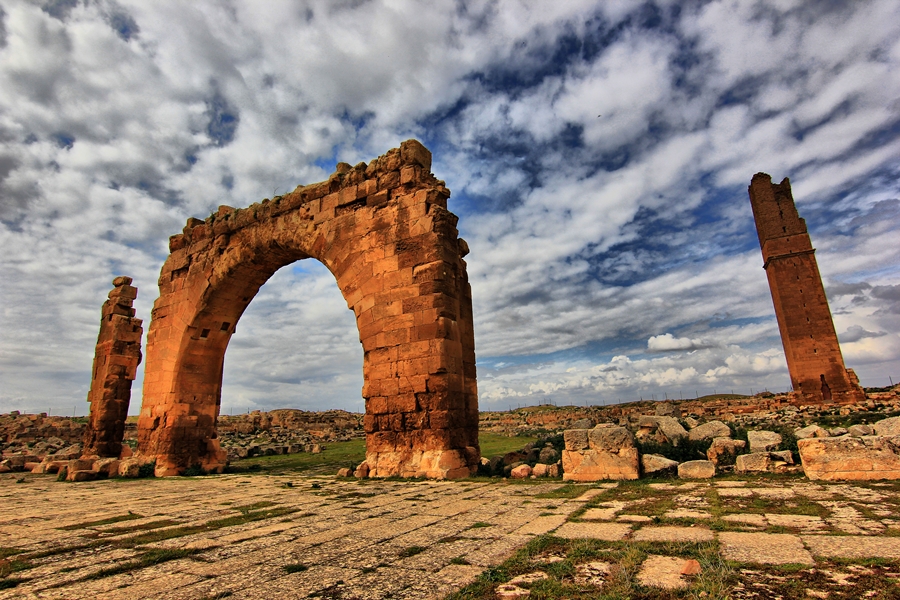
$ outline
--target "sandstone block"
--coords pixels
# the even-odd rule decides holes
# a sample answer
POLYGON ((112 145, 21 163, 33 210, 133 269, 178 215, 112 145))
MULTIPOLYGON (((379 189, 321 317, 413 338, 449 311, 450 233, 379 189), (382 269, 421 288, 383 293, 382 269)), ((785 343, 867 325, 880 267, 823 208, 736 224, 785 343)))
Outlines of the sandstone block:
POLYGON ((797 439, 820 438, 830 437, 831 434, 825 429, 815 424, 813 424, 808 426, 795 430, 794 434, 797 439))
POLYGON ((595 481, 609 479, 615 480, 622 479, 639 479, 639 453, 636 447, 621 448, 618 452, 591 449, 580 451, 564 451, 562 461, 564 480, 579 481, 595 481))
POLYGON ((588 434, 589 448, 595 450, 617 453, 622 449, 626 449, 635 448, 635 439, 632 433, 626 427, 609 427, 607 428, 597 428, 589 430, 588 434))
POLYGON ((76 482, 91 481, 97 479, 98 473, 92 470, 80 470, 78 471, 68 471, 66 479, 68 481, 76 482))
POLYGON ((358 478, 365 478, 369 476, 370 468, 367 462, 362 462, 356 469, 354 472, 354 476, 358 478))
POLYGON ((677 469, 679 478, 691 479, 706 478, 711 478, 715 476, 715 466, 711 461, 696 460, 684 462, 679 464, 677 469))
POLYGON ((782 436, 776 432, 762 430, 758 431, 748 431, 748 439, 751 453, 775 450, 782 441, 782 436))
POLYGON ((713 439, 712 443, 707 451, 707 458, 717 466, 722 465, 728 465, 733 463, 735 456, 747 446, 745 440, 734 440, 728 437, 717 437, 713 439))
POLYGON ((865 436, 867 437, 811 438, 797 441, 804 472, 810 480, 863 480, 900 479, 900 436, 865 436))
POLYGON ((545 477, 549 476, 550 468, 550 464, 539 463, 534 466, 532 471, 532 475, 536 477, 545 477))
POLYGON ((339 477, 344 477, 344 478, 352 476, 353 472, 350 468, 342 468, 338 470, 337 475, 339 477))
POLYGON ((731 438, 731 430, 725 423, 716 420, 705 423, 690 430, 688 434, 689 439, 693 441, 697 441, 716 438, 731 438))
POLYGON ((590 430, 586 429, 572 429, 564 431, 565 449, 569 451, 578 451, 586 449, 589 447, 589 441, 588 434, 590 430))
POLYGON ((661 455, 653 454, 643 454, 641 458, 642 469, 644 474, 651 475, 673 474, 677 473, 678 467, 678 462, 667 458, 661 455))
POLYGON ((738 456, 735 463, 735 471, 739 473, 766 472, 774 472, 775 468, 773 459, 769 452, 757 452, 738 456))
POLYGON ((575 421, 571 424, 570 429, 592 429, 594 426, 594 420, 587 418, 583 418, 575 421))
POLYGON ((881 436, 886 436, 891 437, 896 436, 900 436, 900 417, 892 417, 890 418, 884 419, 874 423, 873 427, 876 435, 881 436))

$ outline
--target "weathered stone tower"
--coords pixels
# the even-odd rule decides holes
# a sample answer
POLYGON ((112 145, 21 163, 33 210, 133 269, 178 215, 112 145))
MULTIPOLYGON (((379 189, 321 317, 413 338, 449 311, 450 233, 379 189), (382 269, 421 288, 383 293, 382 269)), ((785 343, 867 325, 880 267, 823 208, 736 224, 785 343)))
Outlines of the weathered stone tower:
POLYGON ((132 304, 137 295, 137 288, 130 285, 133 280, 129 277, 117 277, 102 309, 101 324, 93 363, 92 380, 87 402, 91 403, 89 421, 84 434, 83 455, 118 458, 121 454, 124 431, 130 400, 132 382, 142 358, 141 350, 142 320, 134 318, 135 314, 132 304))
POLYGON ((800 218, 793 200, 789 181, 786 177, 780 184, 772 184, 770 175, 758 173, 752 178, 749 193, 764 262, 794 392, 802 403, 851 403, 866 399, 853 371, 845 368, 829 307, 804 219, 800 218))

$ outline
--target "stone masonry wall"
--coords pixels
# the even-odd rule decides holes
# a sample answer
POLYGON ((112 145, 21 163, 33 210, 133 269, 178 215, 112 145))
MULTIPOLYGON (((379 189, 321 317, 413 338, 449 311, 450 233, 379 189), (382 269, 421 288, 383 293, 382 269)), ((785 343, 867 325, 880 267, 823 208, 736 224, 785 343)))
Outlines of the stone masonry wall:
POLYGON ((364 354, 365 433, 370 476, 461 477, 475 470, 479 462, 477 393, 470 290, 463 258, 469 249, 456 230, 457 217, 447 210, 448 189, 430 173, 431 153, 418 142, 412 139, 368 164, 338 164, 335 172, 326 182, 300 187, 284 196, 239 209, 223 206, 204 221, 190 218, 182 233, 170 238, 170 253, 159 278, 160 296, 154 305, 148 337, 143 406, 139 420, 139 454, 157 460, 157 475, 172 475, 196 463, 208 470, 222 470, 226 457, 217 440, 216 421, 219 412, 224 354, 241 314, 267 279, 281 267, 301 259, 316 258, 333 273, 349 308, 354 311, 364 354))
POLYGON ((137 288, 131 286, 132 279, 128 277, 117 277, 102 308, 101 322, 93 365, 91 386, 87 400, 91 404, 88 424, 84 431, 83 450, 85 456, 113 457, 118 458, 122 451, 122 444, 130 400, 132 382, 142 358, 141 350, 142 320, 134 318, 135 313, 132 304, 137 295, 137 288))
POLYGON ((793 200, 789 181, 786 177, 780 184, 772 184, 770 175, 759 173, 752 178, 749 193, 768 280, 794 391, 808 403, 852 403, 864 400, 865 396, 854 374, 845 368, 832 318, 805 222, 799 215, 793 200))

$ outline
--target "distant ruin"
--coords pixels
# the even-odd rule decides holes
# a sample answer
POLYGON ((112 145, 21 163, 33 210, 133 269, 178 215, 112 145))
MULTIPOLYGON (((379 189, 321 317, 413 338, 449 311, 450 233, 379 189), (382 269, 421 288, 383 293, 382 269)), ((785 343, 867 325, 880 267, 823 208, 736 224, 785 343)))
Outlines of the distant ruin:
POLYGON ((124 449, 122 444, 130 400, 132 382, 142 358, 141 350, 142 320, 135 318, 135 311, 132 305, 137 295, 137 288, 131 286, 132 279, 128 277, 116 277, 113 281, 113 287, 101 311, 101 322, 93 365, 91 387, 87 399, 91 405, 88 424, 85 429, 83 440, 83 452, 85 456, 110 457, 118 458, 124 449))
POLYGON ((326 182, 303 186, 286 195, 239 209, 223 206, 205 220, 190 218, 181 234, 170 237, 170 254, 162 268, 147 340, 143 401, 138 424, 138 456, 156 460, 156 476, 174 475, 192 466, 220 472, 227 460, 217 438, 216 424, 220 409, 224 354, 241 315, 263 285, 279 268, 308 257, 321 261, 334 275, 348 307, 354 311, 364 354, 366 465, 369 476, 465 477, 479 465, 477 390, 470 287, 463 258, 469 250, 456 229, 457 217, 446 209, 450 191, 430 173, 431 153, 417 141, 410 140, 368 164, 340 164, 326 182))
POLYGON ((864 401, 865 395, 854 372, 845 367, 829 307, 804 219, 800 218, 791 193, 790 182, 786 177, 780 184, 772 184, 770 175, 757 172, 748 188, 764 262, 794 393, 804 403, 818 404, 827 403, 846 404, 864 401))

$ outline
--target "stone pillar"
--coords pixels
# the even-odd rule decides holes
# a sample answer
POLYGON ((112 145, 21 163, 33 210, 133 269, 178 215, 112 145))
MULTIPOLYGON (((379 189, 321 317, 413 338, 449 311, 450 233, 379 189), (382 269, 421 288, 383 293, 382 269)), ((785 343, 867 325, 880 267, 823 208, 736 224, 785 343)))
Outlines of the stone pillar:
POLYGON ((135 313, 132 304, 137 295, 137 288, 131 286, 131 277, 117 277, 102 309, 101 324, 93 362, 92 381, 87 401, 91 404, 89 422, 84 435, 84 456, 119 457, 122 453, 125 422, 129 406, 132 382, 142 358, 141 350, 142 320, 134 318, 135 313))
POLYGON ((804 219, 800 218, 793 200, 789 181, 786 177, 780 184, 772 184, 770 175, 757 172, 748 188, 763 258, 796 401, 809 404, 853 403, 866 400, 854 374, 845 367, 829 307, 804 219))

